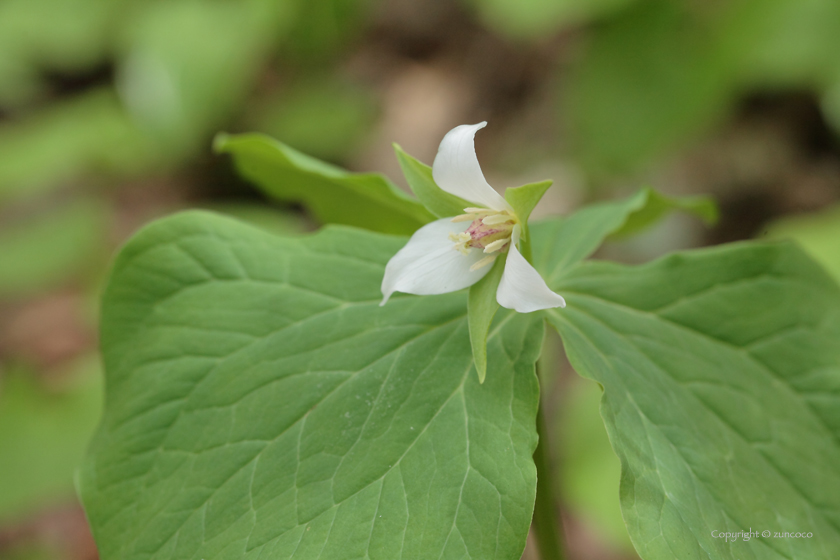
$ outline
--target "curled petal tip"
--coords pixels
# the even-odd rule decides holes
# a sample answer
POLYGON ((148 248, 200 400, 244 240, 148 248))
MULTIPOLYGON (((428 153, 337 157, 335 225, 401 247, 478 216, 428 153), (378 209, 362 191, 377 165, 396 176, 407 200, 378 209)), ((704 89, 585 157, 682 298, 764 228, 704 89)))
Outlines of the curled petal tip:
POLYGON ((445 135, 440 145, 432 167, 434 180, 442 190, 471 202, 480 204, 495 210, 511 210, 509 204, 487 182, 482 172, 475 152, 474 141, 475 133, 486 125, 485 121, 474 125, 461 125, 454 128, 445 135))

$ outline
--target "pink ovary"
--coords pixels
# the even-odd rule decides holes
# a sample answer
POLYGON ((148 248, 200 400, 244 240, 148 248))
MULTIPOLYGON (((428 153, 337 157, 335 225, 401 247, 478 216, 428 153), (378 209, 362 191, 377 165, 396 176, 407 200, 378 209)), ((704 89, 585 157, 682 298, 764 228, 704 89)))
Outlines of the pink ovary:
MULTIPOLYGON (((471 241, 467 243, 469 247, 479 248, 483 249, 489 244, 498 240, 509 236, 511 231, 511 227, 488 226, 482 223, 481 219, 474 220, 466 231, 470 235, 471 241)), ((507 244, 501 250, 506 250, 507 244)))

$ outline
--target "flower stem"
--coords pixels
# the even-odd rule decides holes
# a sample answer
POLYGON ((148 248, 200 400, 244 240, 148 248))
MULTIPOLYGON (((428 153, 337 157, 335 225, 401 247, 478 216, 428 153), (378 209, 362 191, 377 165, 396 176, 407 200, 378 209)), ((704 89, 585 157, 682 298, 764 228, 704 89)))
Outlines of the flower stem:
POLYGON ((539 442, 534 454, 534 459, 537 471, 537 487, 535 508, 533 520, 533 527, 539 550, 541 560, 565 560, 562 521, 557 514, 557 509, 548 452, 548 445, 545 421, 542 405, 540 405, 537 416, 537 430, 539 438, 539 442))

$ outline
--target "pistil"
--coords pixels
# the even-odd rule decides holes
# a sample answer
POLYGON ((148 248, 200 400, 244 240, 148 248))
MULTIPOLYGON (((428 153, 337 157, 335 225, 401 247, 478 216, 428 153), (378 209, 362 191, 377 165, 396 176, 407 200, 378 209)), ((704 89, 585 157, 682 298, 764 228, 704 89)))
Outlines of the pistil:
POLYGON ((455 244, 455 249, 465 255, 469 254, 469 250, 474 248, 482 250, 489 255, 483 258, 472 265, 471 270, 475 270, 491 264, 499 254, 506 252, 510 245, 513 228, 518 222, 518 218, 512 213, 506 210, 500 211, 483 208, 468 207, 464 209, 465 214, 454 217, 451 222, 472 222, 466 231, 458 234, 453 233, 448 236, 455 244))

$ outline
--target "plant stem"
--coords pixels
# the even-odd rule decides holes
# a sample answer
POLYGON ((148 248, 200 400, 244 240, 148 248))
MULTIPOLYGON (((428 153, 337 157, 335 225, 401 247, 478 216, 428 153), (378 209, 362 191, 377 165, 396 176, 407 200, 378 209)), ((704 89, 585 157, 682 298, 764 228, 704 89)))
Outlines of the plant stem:
POLYGON ((540 554, 541 560, 565 560, 562 521, 557 514, 550 462, 548 457, 546 425, 542 405, 538 408, 537 421, 537 430, 539 438, 539 442, 534 454, 534 459, 537 471, 537 487, 533 526, 540 554))

